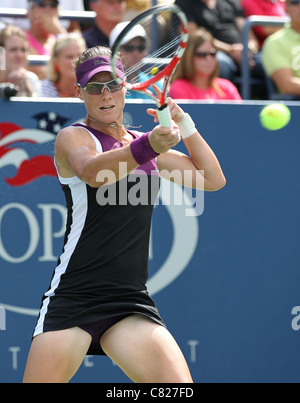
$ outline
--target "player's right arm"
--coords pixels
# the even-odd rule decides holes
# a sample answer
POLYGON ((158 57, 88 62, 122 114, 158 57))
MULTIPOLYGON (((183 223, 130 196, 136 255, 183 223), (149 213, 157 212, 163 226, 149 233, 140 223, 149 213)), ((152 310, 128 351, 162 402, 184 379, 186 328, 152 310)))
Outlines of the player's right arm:
MULTIPOLYGON (((117 181, 128 175, 132 171, 139 165, 134 158, 131 151, 130 144, 121 148, 101 153, 97 151, 95 143, 90 135, 85 129, 78 127, 67 127, 59 132, 55 145, 55 160, 60 176, 64 178, 70 178, 75 176, 92 187, 98 188, 107 183, 107 180, 103 181, 99 180, 99 172, 104 171, 111 173, 110 178, 114 178, 117 181)), ((149 135, 151 139, 151 145, 155 146, 155 151, 159 153, 164 153, 177 144, 177 133, 168 128, 162 128, 157 125, 149 135)))

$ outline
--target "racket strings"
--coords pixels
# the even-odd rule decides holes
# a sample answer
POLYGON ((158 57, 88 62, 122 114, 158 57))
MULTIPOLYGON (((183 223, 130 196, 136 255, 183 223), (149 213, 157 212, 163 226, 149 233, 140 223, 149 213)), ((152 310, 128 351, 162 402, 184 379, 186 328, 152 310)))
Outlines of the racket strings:
MULTIPOLYGON (((146 74, 150 74, 153 69, 153 63, 158 69, 158 71, 167 63, 173 58, 180 42, 180 38, 176 38, 171 41, 160 48, 154 52, 149 54, 139 62, 128 68, 127 68, 125 63, 125 72, 126 76, 131 77, 135 73, 142 70, 146 74), (146 68, 147 64, 150 64, 150 66, 146 68), (174 52, 174 47, 176 48, 174 52), (172 52, 168 51, 172 50, 172 52)), ((138 81, 138 78, 135 79, 138 81)))
POLYGON ((148 50, 142 58, 131 65, 127 64, 126 58, 123 58, 125 69, 125 73, 129 83, 133 84, 145 81, 145 76, 147 75, 153 77, 165 67, 177 52, 182 36, 182 28, 179 18, 175 19, 176 16, 171 15, 168 12, 168 16, 160 15, 156 15, 157 24, 153 24, 153 20, 145 20, 138 23, 144 29, 146 42, 148 45, 148 50), (166 19, 168 17, 168 23, 164 25, 159 23, 158 20, 166 19), (171 29, 170 28, 170 23, 172 20, 171 29), (151 46, 155 49, 150 50, 151 46))

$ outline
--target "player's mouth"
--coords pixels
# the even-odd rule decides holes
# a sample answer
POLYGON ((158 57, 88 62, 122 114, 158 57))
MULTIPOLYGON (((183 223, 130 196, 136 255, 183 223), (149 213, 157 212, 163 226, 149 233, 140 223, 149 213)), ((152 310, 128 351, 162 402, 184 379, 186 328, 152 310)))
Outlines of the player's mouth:
POLYGON ((100 111, 101 110, 105 112, 108 112, 113 110, 115 107, 114 105, 110 105, 106 106, 100 107, 100 111))

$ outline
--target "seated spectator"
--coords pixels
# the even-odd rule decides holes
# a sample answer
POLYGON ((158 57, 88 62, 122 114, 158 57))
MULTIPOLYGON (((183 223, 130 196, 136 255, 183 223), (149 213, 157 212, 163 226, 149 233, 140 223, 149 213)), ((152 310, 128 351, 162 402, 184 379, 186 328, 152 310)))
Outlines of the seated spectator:
MULTIPOLYGON (((189 22, 189 26, 191 31, 199 27, 204 27, 212 34, 215 39, 215 46, 218 51, 218 58, 220 65, 220 76, 229 80, 234 81, 235 76, 238 75, 242 60, 242 55, 243 49, 241 32, 245 22, 243 11, 239 0, 176 0, 175 2, 186 14, 189 22)), ((257 53, 259 49, 258 42, 252 31, 251 31, 248 45, 249 51, 253 54, 257 53)), ((253 67, 254 64, 253 59, 250 62, 253 67)))
MULTIPOLYGON (((245 16, 248 17, 255 15, 260 16, 285 17, 287 16, 286 11, 285 2, 281 0, 241 0, 241 2, 245 16)), ((281 27, 271 26, 258 26, 253 28, 253 31, 258 39, 261 48, 266 38, 271 35, 278 31, 281 27)))
POLYGON ((267 38, 263 47, 263 64, 266 72, 272 79, 281 93, 295 95, 300 97, 300 12, 300 0, 286 0, 286 9, 287 13, 291 18, 291 22, 279 31, 267 38))
POLYGON ((75 97, 76 78, 75 71, 73 67, 73 61, 81 55, 86 48, 85 42, 81 35, 77 33, 71 33, 63 35, 57 39, 53 47, 51 57, 47 67, 47 78, 41 81, 41 96, 46 97, 75 97))
MULTIPOLYGON (((138 25, 135 29, 135 33, 130 35, 130 40, 126 40, 126 36, 119 50, 122 56, 122 61, 125 67, 126 71, 135 66, 143 64, 143 60, 147 55, 147 46, 149 45, 149 41, 147 41, 146 33, 143 27, 138 25)), ((148 80, 152 78, 152 76, 147 74, 141 70, 137 72, 135 68, 134 71, 129 75, 127 77, 128 82, 132 83, 139 82, 143 82, 148 80)), ((115 41, 119 35, 123 30, 130 22, 126 21, 118 24, 112 31, 110 35, 110 48, 114 45, 115 41)), ((133 91, 126 94, 132 99, 148 99, 149 101, 149 96, 136 91, 133 91)), ((157 87, 161 88, 160 82, 157 87)))
MULTIPOLYGON (((59 1, 57 0, 28 0, 28 17, 30 21, 30 29, 26 32, 30 43, 30 55, 39 55, 50 56, 52 48, 56 39, 57 35, 68 33, 62 26, 59 19, 58 9, 59 1)), ((46 66, 32 66, 30 71, 34 71, 39 77, 41 79, 45 78, 46 74, 46 66)))
POLYGON ((198 29, 191 34, 185 52, 177 70, 174 75, 173 82, 170 87, 169 96, 175 99, 188 99, 199 100, 203 99, 226 100, 241 100, 240 94, 232 82, 218 77, 219 68, 217 58, 217 52, 214 46, 214 39, 210 33, 204 29, 198 29))
POLYGON ((86 42, 88 48, 99 46, 109 46, 109 37, 111 32, 115 26, 123 20, 126 9, 126 0, 90 0, 90 9, 96 13, 96 17, 93 26, 82 33, 86 42))
POLYGON ((29 43, 25 32, 18 27, 7 25, 0 33, 0 47, 4 48, 5 60, 5 70, 0 70, 0 83, 8 82, 13 84, 19 88, 17 96, 25 96, 27 97, 38 96, 40 91, 40 83, 38 77, 33 73, 27 70, 27 57, 29 54, 29 43))

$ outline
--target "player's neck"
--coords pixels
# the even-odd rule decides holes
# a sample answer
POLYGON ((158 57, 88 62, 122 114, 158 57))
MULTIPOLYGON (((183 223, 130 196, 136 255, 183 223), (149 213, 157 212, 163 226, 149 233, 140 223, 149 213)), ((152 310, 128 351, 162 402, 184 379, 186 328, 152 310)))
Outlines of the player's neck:
POLYGON ((114 138, 120 142, 123 143, 123 139, 127 134, 127 132, 123 124, 117 123, 119 122, 114 122, 108 123, 100 122, 87 115, 85 122, 86 125, 114 138))

